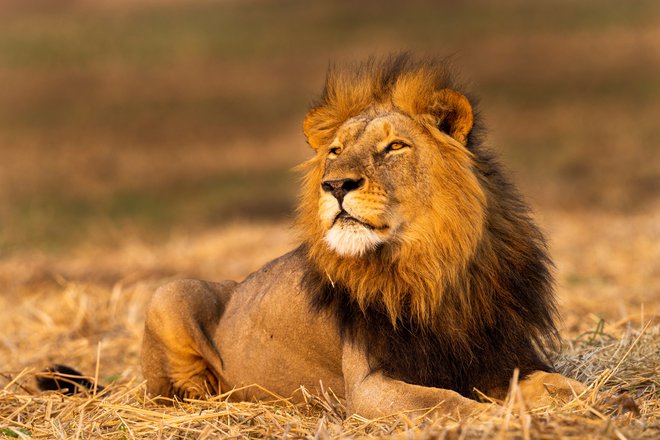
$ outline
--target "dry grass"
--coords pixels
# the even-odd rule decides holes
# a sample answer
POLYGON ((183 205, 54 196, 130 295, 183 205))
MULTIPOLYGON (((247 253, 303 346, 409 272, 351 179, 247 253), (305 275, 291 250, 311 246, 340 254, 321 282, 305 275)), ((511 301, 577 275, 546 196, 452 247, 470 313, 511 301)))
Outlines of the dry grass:
POLYGON ((72 397, 35 393, 30 387, 20 384, 31 382, 33 374, 29 369, 16 374, 5 374, 8 382, 0 392, 0 415, 6 436, 41 438, 299 438, 376 437, 407 438, 413 437, 468 438, 602 438, 655 438, 660 432, 660 406, 657 357, 660 346, 658 339, 660 326, 647 324, 643 329, 628 330, 619 341, 589 339, 579 342, 563 356, 559 365, 562 370, 592 383, 592 387, 586 395, 556 407, 528 412, 514 386, 503 405, 473 420, 427 419, 412 420, 403 413, 378 420, 366 420, 356 416, 346 417, 343 406, 328 393, 316 397, 303 390, 307 403, 296 406, 276 397, 270 402, 248 403, 227 402, 224 395, 203 401, 172 402, 172 407, 165 407, 150 400, 145 394, 144 385, 134 378, 120 381, 101 392, 72 397))
POLYGON ((161 245, 147 245, 131 239, 108 251, 81 247, 65 259, 43 256, 35 260, 17 256, 0 263, 0 282, 7 287, 0 297, 0 319, 7 330, 0 338, 0 356, 3 360, 0 382, 0 427, 5 436, 36 438, 275 438, 402 437, 487 438, 657 438, 660 432, 660 322, 654 317, 659 309, 660 232, 657 221, 660 209, 647 214, 627 217, 545 211, 543 219, 553 234, 554 252, 557 257, 566 342, 557 359, 558 369, 591 385, 589 392, 575 401, 528 413, 514 389, 505 403, 475 420, 412 420, 404 414, 373 421, 345 415, 343 406, 328 393, 306 393, 308 403, 296 406, 287 402, 231 403, 221 396, 205 401, 174 402, 173 406, 162 406, 147 398, 139 367, 139 349, 145 304, 155 287, 173 276, 196 276, 214 279, 239 278, 293 246, 293 233, 283 224, 235 224, 194 237, 174 236, 161 245), (52 393, 39 393, 33 379, 40 369, 53 363, 70 363, 110 386, 100 393, 67 397, 52 393), (576 270, 584 279, 574 280, 576 270))

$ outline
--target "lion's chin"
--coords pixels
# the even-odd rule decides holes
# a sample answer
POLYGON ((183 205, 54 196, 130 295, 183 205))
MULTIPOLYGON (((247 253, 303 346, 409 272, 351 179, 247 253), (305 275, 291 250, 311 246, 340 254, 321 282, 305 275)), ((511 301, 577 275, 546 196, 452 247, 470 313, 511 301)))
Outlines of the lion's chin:
POLYGON ((374 249, 380 244, 384 242, 384 238, 379 235, 375 230, 357 222, 350 222, 342 221, 337 223, 326 232, 324 239, 328 246, 334 251, 341 256, 361 256, 374 249))

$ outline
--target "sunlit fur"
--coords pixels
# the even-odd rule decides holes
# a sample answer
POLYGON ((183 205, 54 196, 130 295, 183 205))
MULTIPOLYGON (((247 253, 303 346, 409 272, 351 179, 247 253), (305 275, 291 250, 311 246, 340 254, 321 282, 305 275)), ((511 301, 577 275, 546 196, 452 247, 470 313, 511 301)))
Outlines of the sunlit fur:
MULTIPOLYGON (((332 285, 341 284, 363 311, 372 308, 384 310, 394 326, 410 320, 419 326, 433 328, 440 322, 453 323, 458 346, 474 344, 472 330, 498 325, 503 313, 508 320, 528 329, 529 338, 537 342, 554 333, 554 303, 544 241, 513 186, 502 176, 499 166, 478 140, 479 120, 475 117, 473 130, 472 110, 452 113, 452 106, 471 106, 463 94, 458 93, 444 62, 419 60, 403 55, 345 68, 330 68, 324 92, 305 119, 304 128, 309 143, 317 154, 299 168, 305 176, 298 212, 298 226, 310 261, 332 285), (399 223, 401 228, 387 231, 375 241, 360 235, 352 245, 347 244, 355 234, 341 230, 334 232, 330 220, 340 211, 335 200, 320 188, 333 159, 328 159, 328 149, 345 131, 351 140, 351 124, 369 124, 378 119, 404 131, 415 133, 418 144, 413 146, 418 162, 413 176, 405 167, 387 171, 381 181, 372 181, 375 164, 363 160, 367 184, 355 192, 352 208, 360 215, 360 203, 372 204, 369 210, 383 210, 372 218, 374 222, 399 223), (528 281, 529 292, 507 292, 508 286, 518 278, 528 281), (533 303, 528 315, 516 313, 518 294, 533 303), (387 191, 396 187, 397 203, 388 202, 387 191)), ((341 155, 369 156, 368 146, 356 143, 347 147, 341 155)))

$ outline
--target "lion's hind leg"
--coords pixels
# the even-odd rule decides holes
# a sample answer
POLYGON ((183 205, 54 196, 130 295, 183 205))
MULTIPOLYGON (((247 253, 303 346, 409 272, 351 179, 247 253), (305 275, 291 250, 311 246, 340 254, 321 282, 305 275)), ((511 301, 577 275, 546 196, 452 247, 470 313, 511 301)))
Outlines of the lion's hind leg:
POLYGON ((231 280, 221 283, 211 283, 195 280, 179 280, 167 284, 156 291, 147 307, 142 356, 142 369, 147 382, 147 391, 152 396, 198 398, 219 393, 221 388, 222 362, 219 350, 213 339, 214 331, 223 313, 235 285, 231 280))

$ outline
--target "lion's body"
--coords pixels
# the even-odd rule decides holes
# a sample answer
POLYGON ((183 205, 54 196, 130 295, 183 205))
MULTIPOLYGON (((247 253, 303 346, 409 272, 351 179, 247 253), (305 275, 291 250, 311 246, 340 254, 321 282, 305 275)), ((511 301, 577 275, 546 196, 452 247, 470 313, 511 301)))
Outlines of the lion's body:
MULTIPOLYGON (((160 314, 171 314, 174 308, 184 321, 190 313, 180 306, 188 298, 177 298, 177 294, 184 295, 196 294, 207 298, 205 305, 217 298, 222 313, 218 320, 196 319, 191 324, 204 326, 202 333, 217 347, 222 359, 222 365, 213 369, 222 373, 220 389, 226 391, 248 385, 257 384, 271 392, 283 396, 289 396, 302 385, 311 390, 318 388, 320 379, 327 386, 340 392, 344 389, 341 374, 341 347, 339 335, 329 319, 322 319, 309 312, 309 300, 300 292, 293 292, 291 287, 300 285, 304 272, 304 260, 300 251, 294 251, 275 260, 237 285, 226 285, 187 280, 177 281, 161 288, 153 301, 161 306, 160 313, 152 307, 151 319, 160 321, 160 314), (216 324, 207 327, 209 320, 216 324)), ((180 371, 175 367, 167 373, 167 384, 172 386, 171 392, 190 390, 185 382, 191 378, 191 366, 198 360, 200 372, 205 375, 210 366, 206 356, 203 360, 197 353, 203 349, 196 347, 190 350, 192 359, 182 362, 180 371), (180 382, 169 379, 181 377, 180 382)), ((172 345, 189 343, 193 345, 200 341, 186 341, 181 335, 192 332, 175 328, 168 334, 165 327, 153 322, 161 330, 157 338, 172 345)), ((235 394, 234 398, 244 399, 269 397, 267 393, 253 387, 235 394)), ((200 393, 219 391, 215 385, 206 389, 202 386, 193 392, 200 393)), ((145 370, 145 374, 150 380, 155 370, 145 370)))
POLYGON ((240 284, 182 281, 163 287, 153 298, 148 312, 142 365, 151 394, 201 395, 238 389, 233 398, 266 397, 264 389, 288 397, 299 387, 318 388, 319 382, 347 399, 350 409, 367 416, 442 404, 441 411, 471 412, 480 406, 470 399, 476 390, 501 397, 515 369, 521 371, 522 387, 534 401, 541 398, 544 381, 570 391, 569 380, 552 373, 542 348, 557 335, 553 320, 555 308, 544 240, 514 188, 506 181, 493 157, 478 143, 472 105, 454 86, 442 63, 413 60, 404 55, 346 70, 331 70, 322 98, 305 119, 305 134, 317 155, 303 166, 306 174, 298 215, 302 246, 257 271, 240 284))

